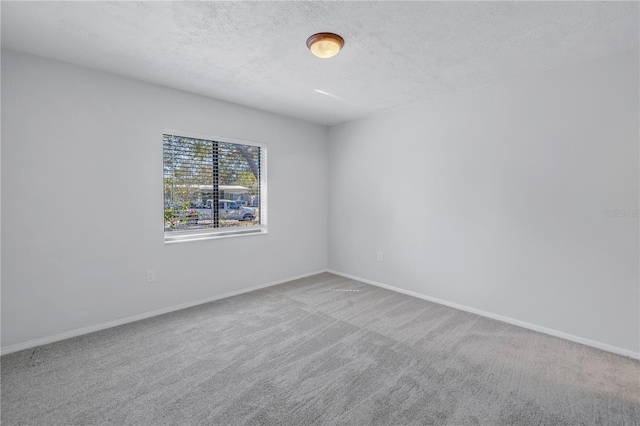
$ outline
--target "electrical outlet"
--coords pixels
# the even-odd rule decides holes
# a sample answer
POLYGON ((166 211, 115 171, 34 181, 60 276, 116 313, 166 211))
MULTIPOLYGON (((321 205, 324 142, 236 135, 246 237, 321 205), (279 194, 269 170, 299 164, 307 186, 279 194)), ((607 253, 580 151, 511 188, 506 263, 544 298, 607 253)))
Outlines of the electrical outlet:
POLYGON ((378 251, 377 258, 378 261, 383 261, 384 259, 384 255, 383 251, 378 251))
POLYGON ((156 280, 156 270, 154 269, 148 269, 146 272, 146 282, 148 283, 155 282, 156 280))

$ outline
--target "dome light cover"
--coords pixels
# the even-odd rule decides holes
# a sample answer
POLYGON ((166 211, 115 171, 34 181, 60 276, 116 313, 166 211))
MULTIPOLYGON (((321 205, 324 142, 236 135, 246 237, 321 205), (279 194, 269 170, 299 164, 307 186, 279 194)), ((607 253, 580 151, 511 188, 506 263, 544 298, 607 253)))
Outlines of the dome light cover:
POLYGON ((307 46, 314 55, 320 58, 329 58, 335 56, 341 49, 344 45, 344 39, 339 35, 331 33, 318 33, 309 37, 306 42, 307 46))

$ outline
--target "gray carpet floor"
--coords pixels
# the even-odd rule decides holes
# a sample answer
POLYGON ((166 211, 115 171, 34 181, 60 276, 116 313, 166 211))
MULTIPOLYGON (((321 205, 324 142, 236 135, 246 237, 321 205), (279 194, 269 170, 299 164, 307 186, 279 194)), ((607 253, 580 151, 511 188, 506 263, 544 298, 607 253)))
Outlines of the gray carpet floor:
POLYGON ((640 363, 630 359, 326 273, 1 357, 1 425, 413 425, 436 424, 463 425, 534 425, 587 424, 636 425, 640 423, 640 363))

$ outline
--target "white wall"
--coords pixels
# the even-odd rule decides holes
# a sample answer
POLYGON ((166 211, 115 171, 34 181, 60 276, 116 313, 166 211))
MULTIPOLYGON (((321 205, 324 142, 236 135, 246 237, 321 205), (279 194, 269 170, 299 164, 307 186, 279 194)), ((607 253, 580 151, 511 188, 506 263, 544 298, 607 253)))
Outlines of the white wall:
POLYGON ((639 209, 639 123, 638 50, 634 50, 493 87, 489 87, 415 105, 331 128, 329 135, 329 269, 577 337, 638 354, 640 350, 639 221, 636 217, 605 217, 605 209, 639 209), (376 261, 377 250, 384 250, 384 262, 376 261))
POLYGON ((634 352, 640 351, 639 217, 605 217, 604 210, 639 208, 638 51, 631 51, 522 80, 420 104, 331 128, 328 154, 324 127, 37 57, 2 50, 2 349, 171 306, 324 269, 327 265, 337 271, 634 352), (269 144, 269 235, 164 245, 162 232, 161 133, 164 127, 269 144), (156 268, 159 281, 145 284, 145 269, 156 268), (306 214, 291 214, 293 196, 306 214), (384 250, 385 261, 376 261, 377 250, 384 250))
POLYGON ((24 54, 2 51, 2 348, 183 303, 325 269, 327 260, 327 128, 227 103, 24 54), (268 147, 269 234, 167 245, 163 243, 162 134, 164 128, 266 143, 268 147), (157 269, 157 283, 145 284, 147 268, 157 269))

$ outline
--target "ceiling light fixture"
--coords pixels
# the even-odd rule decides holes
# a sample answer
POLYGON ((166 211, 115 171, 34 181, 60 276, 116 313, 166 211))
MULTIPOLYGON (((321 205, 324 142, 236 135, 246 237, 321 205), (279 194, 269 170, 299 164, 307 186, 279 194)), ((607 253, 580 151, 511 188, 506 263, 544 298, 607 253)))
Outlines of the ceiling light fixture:
POLYGON ((318 33, 308 37, 306 44, 310 51, 316 56, 322 58, 329 58, 335 56, 341 49, 344 45, 344 39, 339 35, 332 33, 318 33))

